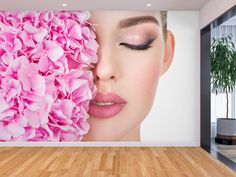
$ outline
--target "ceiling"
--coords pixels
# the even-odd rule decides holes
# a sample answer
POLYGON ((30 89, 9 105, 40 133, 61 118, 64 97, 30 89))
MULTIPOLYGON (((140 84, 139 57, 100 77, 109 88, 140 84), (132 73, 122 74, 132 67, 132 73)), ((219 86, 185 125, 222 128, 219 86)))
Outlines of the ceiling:
POLYGON ((199 10, 210 0, 0 0, 0 10, 199 10), (145 6, 149 3, 152 5, 149 7, 145 6), (62 6, 62 4, 67 4, 67 6, 62 6))

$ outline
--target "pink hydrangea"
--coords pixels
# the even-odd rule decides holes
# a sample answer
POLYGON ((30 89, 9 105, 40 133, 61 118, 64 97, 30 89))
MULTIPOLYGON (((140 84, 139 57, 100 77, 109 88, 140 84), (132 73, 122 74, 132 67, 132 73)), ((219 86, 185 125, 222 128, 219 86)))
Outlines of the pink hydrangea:
POLYGON ((90 14, 87 12, 63 12, 41 11, 10 12, 0 11, 0 141, 80 141, 89 129, 89 125, 87 121, 89 104, 90 100, 94 98, 96 89, 93 83, 93 76, 91 71, 87 69, 97 62, 97 51, 98 45, 95 39, 95 34, 93 28, 88 21, 90 14))

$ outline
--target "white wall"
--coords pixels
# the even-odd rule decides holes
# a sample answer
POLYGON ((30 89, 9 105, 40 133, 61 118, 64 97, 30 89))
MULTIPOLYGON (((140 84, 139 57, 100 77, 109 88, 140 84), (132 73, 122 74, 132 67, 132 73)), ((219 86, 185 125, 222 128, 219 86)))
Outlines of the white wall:
POLYGON ((175 56, 170 70, 161 78, 154 105, 152 110, 143 123, 142 129, 142 142, 151 142, 158 145, 200 145, 200 48, 199 11, 172 11, 168 13, 168 23, 169 27, 175 36, 176 42, 175 56))
POLYGON ((200 11, 200 26, 201 30, 203 28, 211 22, 217 18, 221 15, 226 11, 235 5, 236 5, 236 0, 210 0, 200 11))

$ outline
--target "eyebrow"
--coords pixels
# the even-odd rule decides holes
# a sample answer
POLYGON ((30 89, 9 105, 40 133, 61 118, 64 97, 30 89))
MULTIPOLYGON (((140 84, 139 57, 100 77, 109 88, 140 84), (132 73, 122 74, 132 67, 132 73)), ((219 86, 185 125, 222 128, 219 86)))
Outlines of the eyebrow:
POLYGON ((140 16, 136 17, 133 17, 122 20, 120 22, 118 26, 121 28, 125 28, 133 26, 139 24, 149 22, 154 23, 158 25, 160 25, 159 21, 154 17, 152 16, 140 16))

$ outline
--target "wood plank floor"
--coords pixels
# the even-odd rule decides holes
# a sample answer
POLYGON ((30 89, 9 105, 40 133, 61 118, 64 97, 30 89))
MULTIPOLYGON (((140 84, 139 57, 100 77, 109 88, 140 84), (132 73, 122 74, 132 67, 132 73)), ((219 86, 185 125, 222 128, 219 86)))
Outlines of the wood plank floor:
POLYGON ((235 163, 236 163, 236 145, 227 145, 219 144, 215 143, 215 141, 213 138, 211 141, 211 148, 220 153, 235 163))
POLYGON ((115 177, 190 177, 194 176, 201 177, 236 177, 236 173, 217 160, 215 159, 202 149, 198 147, 126 147, 18 147, 2 147, 0 150, 0 177, 36 177, 40 176, 45 177, 115 177))

